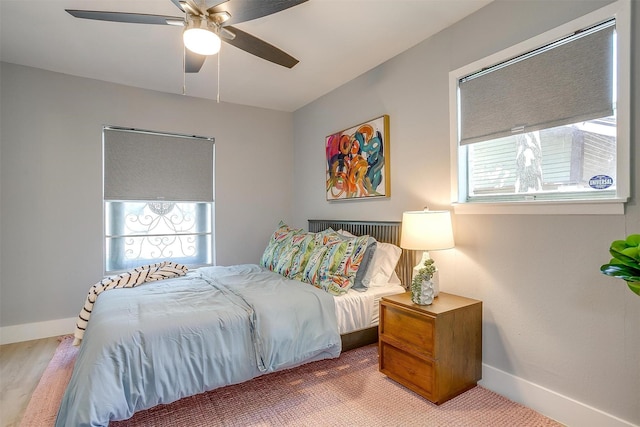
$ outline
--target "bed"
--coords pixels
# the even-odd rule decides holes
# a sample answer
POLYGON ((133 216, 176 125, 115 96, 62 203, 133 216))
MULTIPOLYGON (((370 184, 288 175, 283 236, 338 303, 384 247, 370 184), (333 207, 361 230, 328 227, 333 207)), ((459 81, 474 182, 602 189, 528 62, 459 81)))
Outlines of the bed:
MULTIPOLYGON (((309 232, 320 232, 327 229, 343 230, 354 235, 370 235, 378 242, 399 246, 400 241, 401 221, 354 221, 311 219, 307 221, 309 232)), ((374 314, 370 325, 363 325, 359 328, 354 328, 349 332, 341 332, 342 352, 377 342, 378 338, 378 330, 377 315, 379 308, 379 300, 383 295, 378 295, 374 298, 372 310, 374 314)), ((389 294, 404 292, 411 282, 412 270, 415 263, 416 251, 402 250, 401 254, 395 267, 395 271, 400 280, 402 288, 390 289, 389 294)))
MULTIPOLYGON (((400 253, 393 266, 389 282, 382 284, 370 279, 364 288, 354 286, 355 280, 334 279, 324 288, 292 278, 293 255, 280 243, 273 246, 282 250, 269 251, 278 230, 283 229, 281 224, 270 240, 260 264, 206 267, 189 271, 185 276, 151 282, 128 289, 115 289, 102 293, 93 308, 70 381, 63 398, 56 421, 56 426, 105 426, 112 420, 128 419, 136 412, 227 385, 239 383, 266 374, 322 359, 338 357, 342 351, 376 342, 379 300, 382 296, 402 292, 411 268, 408 254, 400 253)), ((356 256, 376 256, 364 248, 378 247, 375 252, 384 253, 383 247, 398 250, 400 222, 374 222, 309 220, 309 232, 291 234, 307 239, 336 239, 335 234, 341 234, 339 246, 353 249, 350 277, 359 267, 356 256), (369 242, 355 249, 356 242, 369 242)), ((334 241, 328 245, 310 245, 305 258, 317 252, 327 253, 337 247, 334 241)), ((305 259, 305 271, 316 265, 305 259)), ((313 277, 326 275, 308 273, 306 279, 313 277)))

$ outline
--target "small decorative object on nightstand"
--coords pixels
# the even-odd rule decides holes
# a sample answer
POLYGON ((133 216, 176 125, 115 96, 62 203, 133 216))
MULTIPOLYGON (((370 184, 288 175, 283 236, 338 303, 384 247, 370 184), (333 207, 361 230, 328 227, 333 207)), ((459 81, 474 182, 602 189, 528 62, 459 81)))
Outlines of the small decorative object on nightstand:
POLYGON ((424 267, 418 270, 418 272, 413 279, 411 285, 412 301, 417 304, 422 305, 428 305, 432 303, 435 296, 434 282, 432 280, 433 276, 436 271, 436 268, 432 259, 428 259, 424 261, 424 267))
POLYGON ((401 294, 383 297, 380 303, 379 346, 379 370, 387 376, 438 405, 474 387, 481 378, 482 370, 482 301, 466 298, 443 292, 431 305, 425 306, 414 304, 411 300, 411 292, 401 294))

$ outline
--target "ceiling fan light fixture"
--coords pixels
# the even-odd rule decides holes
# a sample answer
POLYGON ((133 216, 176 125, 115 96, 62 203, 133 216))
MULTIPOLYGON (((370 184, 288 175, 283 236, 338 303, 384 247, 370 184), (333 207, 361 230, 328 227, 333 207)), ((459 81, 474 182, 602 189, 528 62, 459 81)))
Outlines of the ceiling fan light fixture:
POLYGON ((183 40, 186 48, 197 54, 204 55, 213 55, 219 52, 221 45, 221 41, 218 35, 208 28, 206 21, 203 20, 199 26, 193 21, 189 22, 183 33, 183 40))

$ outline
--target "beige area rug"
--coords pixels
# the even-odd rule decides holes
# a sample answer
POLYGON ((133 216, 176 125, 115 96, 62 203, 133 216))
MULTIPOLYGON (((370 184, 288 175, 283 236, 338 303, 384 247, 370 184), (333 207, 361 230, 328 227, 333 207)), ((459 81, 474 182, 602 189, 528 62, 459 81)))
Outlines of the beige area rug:
MULTIPOLYGON (((293 369, 264 376, 242 384, 225 387, 137 413, 129 420, 110 423, 112 427, 243 426, 455 426, 519 427, 562 426, 532 410, 479 386, 439 406, 433 404, 391 380, 378 371, 377 346, 371 345, 343 353, 338 359, 315 362, 293 369)), ((70 338, 64 338, 47 368, 28 405, 21 426, 52 426, 65 388, 70 378, 77 351, 70 338)))

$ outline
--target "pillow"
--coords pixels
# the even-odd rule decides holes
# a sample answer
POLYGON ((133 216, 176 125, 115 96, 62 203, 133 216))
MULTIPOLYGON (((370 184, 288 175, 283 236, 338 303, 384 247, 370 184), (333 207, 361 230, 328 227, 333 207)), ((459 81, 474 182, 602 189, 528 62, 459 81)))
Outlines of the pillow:
MULTIPOLYGON (((353 287, 354 290, 362 291, 366 291, 368 288, 370 280, 365 284, 364 280, 371 264, 377 245, 377 241, 373 237, 369 236, 366 250, 361 263, 356 273, 355 281, 353 287)), ((345 230, 340 229, 337 233, 348 238, 357 237, 345 230)))
POLYGON ((334 295, 341 295, 347 292, 354 284, 356 273, 361 263, 365 253, 369 236, 363 236, 342 240, 326 245, 328 250, 321 262, 317 272, 319 279, 320 288, 334 295))
POLYGON ((301 275, 297 275, 298 280, 311 284, 319 288, 321 287, 320 282, 318 275, 318 269, 328 250, 328 246, 320 245, 315 245, 312 249, 301 275))
POLYGON ((386 286, 390 281, 394 272, 402 252, 401 248, 395 245, 389 243, 377 242, 376 249, 366 275, 363 280, 365 286, 386 286))
POLYGON ((271 236, 260 261, 260 265, 261 265, 273 271, 279 260, 280 253, 286 249, 288 241, 295 235, 298 234, 303 233, 303 229, 292 229, 281 220, 278 227, 271 236))
MULTIPOLYGON (((369 264, 365 266, 362 278, 362 285, 365 289, 371 286, 378 287, 386 286, 389 284, 402 284, 395 271, 396 267, 402 252, 401 248, 390 243, 385 243, 376 241, 372 238, 376 243, 375 248, 372 252, 369 264)), ((355 236, 344 230, 339 230, 338 233, 344 236, 355 236)), ((359 269, 363 269, 362 263, 359 269)))
POLYGON ((388 282, 377 283, 373 282, 369 283, 369 288, 375 288, 399 285, 402 285, 402 283, 396 272, 394 271, 391 276, 388 282))
POLYGON ((390 278, 388 283, 384 285, 379 285, 382 286, 387 286, 402 285, 402 283, 400 279, 395 270, 394 270, 390 278))
POLYGON ((299 251, 301 247, 291 244, 291 238, 283 246, 281 250, 278 255, 272 270, 277 273, 283 276, 288 277, 290 273, 293 260, 296 255, 299 251))
POLYGON ((292 259, 287 277, 297 280, 301 280, 305 269, 316 245, 315 242, 316 235, 313 233, 308 232, 308 233, 297 234, 291 237, 291 244, 298 249, 292 259))
POLYGON ((315 241, 316 245, 329 245, 343 240, 342 236, 332 229, 332 228, 328 228, 315 234, 315 241))

